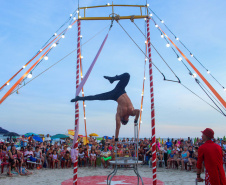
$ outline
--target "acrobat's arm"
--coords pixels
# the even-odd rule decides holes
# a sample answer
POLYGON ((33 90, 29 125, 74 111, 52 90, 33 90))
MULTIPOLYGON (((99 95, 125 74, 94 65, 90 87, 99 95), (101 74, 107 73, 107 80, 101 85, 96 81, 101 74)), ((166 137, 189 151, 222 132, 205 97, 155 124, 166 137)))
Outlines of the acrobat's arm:
POLYGON ((115 137, 115 141, 118 141, 119 132, 121 125, 121 121, 120 116, 117 112, 116 114, 116 126, 115 137))
POLYGON ((138 119, 140 114, 140 110, 138 109, 134 109, 131 115, 134 116, 135 116, 134 123, 137 123, 138 121, 138 119))

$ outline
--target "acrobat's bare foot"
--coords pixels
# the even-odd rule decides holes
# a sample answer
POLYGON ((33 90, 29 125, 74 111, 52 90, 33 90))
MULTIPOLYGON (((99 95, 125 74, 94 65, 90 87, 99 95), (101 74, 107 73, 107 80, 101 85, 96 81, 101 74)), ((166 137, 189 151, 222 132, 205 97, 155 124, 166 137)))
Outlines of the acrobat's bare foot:
POLYGON ((110 80, 108 81, 112 84, 114 82, 113 77, 104 76, 105 79, 110 80))

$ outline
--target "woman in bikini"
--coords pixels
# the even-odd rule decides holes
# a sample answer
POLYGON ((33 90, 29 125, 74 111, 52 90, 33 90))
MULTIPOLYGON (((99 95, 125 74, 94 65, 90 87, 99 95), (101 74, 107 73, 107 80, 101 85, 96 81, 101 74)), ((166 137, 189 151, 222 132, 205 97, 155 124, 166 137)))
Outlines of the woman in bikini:
POLYGON ((184 147, 184 150, 181 154, 181 159, 182 157, 181 161, 182 165, 181 171, 182 169, 183 171, 185 164, 186 163, 190 162, 188 161, 189 155, 189 151, 188 153, 187 147, 184 147))

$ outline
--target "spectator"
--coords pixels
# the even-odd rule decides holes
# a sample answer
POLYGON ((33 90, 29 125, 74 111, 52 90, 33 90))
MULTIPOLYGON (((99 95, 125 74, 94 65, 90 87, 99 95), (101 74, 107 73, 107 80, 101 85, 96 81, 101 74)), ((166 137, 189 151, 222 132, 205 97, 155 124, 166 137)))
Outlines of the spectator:
POLYGON ((108 151, 107 146, 106 144, 103 151, 102 150, 100 157, 101 155, 101 161, 104 167, 105 168, 106 168, 110 165, 109 161, 112 159, 111 156, 111 152, 108 151), (107 166, 106 164, 107 162, 107 166))
POLYGON ((45 140, 47 143, 51 143, 51 138, 49 134, 48 133, 45 139, 45 140))
POLYGON ((91 166, 95 166, 96 168, 96 155, 95 150, 92 150, 90 156, 90 164, 91 166))
POLYGON ((168 138, 166 144, 168 149, 169 148, 171 147, 172 149, 172 142, 170 142, 170 138, 169 140, 168 138))
POLYGON ((80 168, 82 166, 82 162, 84 162, 84 168, 85 166, 86 161, 85 154, 82 148, 81 149, 80 147, 78 156, 79 162, 79 163, 80 168))
POLYGON ((181 160, 182 166, 181 170, 183 170, 186 162, 187 164, 188 162, 189 152, 187 151, 187 147, 184 147, 184 150, 181 154, 181 160))

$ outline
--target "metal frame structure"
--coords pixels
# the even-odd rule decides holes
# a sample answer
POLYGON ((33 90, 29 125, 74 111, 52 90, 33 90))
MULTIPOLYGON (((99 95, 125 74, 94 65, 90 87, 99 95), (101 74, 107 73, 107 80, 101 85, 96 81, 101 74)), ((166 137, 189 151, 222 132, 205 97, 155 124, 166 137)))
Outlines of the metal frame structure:
MULTIPOLYGON (((149 27, 148 4, 144 5, 114 5, 112 1, 112 4, 102 5, 98 6, 82 7, 78 7, 78 37, 77 42, 78 42, 77 46, 78 50, 77 55, 77 60, 76 83, 76 89, 79 81, 79 66, 78 62, 80 58, 81 53, 80 52, 81 48, 80 47, 81 21, 86 20, 114 20, 118 21, 123 19, 124 20, 128 19, 132 20, 137 19, 143 19, 147 20, 147 31, 148 45, 149 67, 150 85, 151 107, 151 113, 152 135, 152 148, 153 146, 152 153, 153 157, 152 161, 153 175, 153 185, 157 184, 156 162, 155 129, 155 121, 154 102, 153 81, 152 66, 151 55, 150 32, 149 27), (87 9, 98 8, 108 8, 111 7, 112 9, 111 14, 107 17, 87 17, 86 15, 86 11, 87 9), (115 7, 135 7, 140 8, 140 15, 120 16, 121 15, 115 13, 115 7), (145 13, 144 15, 141 8, 145 8, 145 13), (83 10, 83 16, 82 18, 80 10, 83 10)), ((136 149, 136 157, 132 159, 131 159, 134 163, 130 163, 133 166, 132 168, 136 174, 138 178, 138 185, 139 183, 139 179, 141 179, 142 185, 143 185, 143 181, 138 171, 138 162, 139 164, 138 157, 138 137, 139 133, 138 128, 138 124, 134 124, 134 135, 136 139, 135 147, 136 149)), ((118 159, 116 156, 116 159, 114 171, 109 174, 107 178, 107 184, 111 185, 110 184, 113 177, 117 172, 117 161, 121 160, 119 161, 120 165, 122 164, 122 160, 124 165, 128 165, 129 164, 126 160, 129 158, 125 159, 118 159)), ((77 185, 78 181, 77 180, 77 169, 78 159, 76 159, 76 163, 74 165, 73 181, 73 185, 77 185)), ((77 102, 76 104, 76 108, 75 125, 75 129, 78 129, 79 119, 79 112, 77 102)), ((74 144, 74 149, 75 147, 78 151, 77 140, 74 144)))
MULTIPOLYGON (((138 171, 138 164, 141 164, 142 162, 143 161, 138 161, 138 128, 138 124, 136 123, 134 123, 134 142, 118 142, 115 144, 135 144, 135 157, 118 157, 117 155, 117 151, 118 147, 116 145, 116 153, 115 162, 112 162, 113 165, 114 163, 114 168, 113 172, 110 173, 107 178, 107 185, 110 185, 111 183, 112 178, 116 175, 118 169, 120 168, 124 168, 126 167, 117 167, 119 166, 117 165, 130 165, 133 167, 128 167, 125 168, 135 170, 134 171, 137 176, 137 185, 139 185, 139 181, 141 180, 142 185, 144 185, 143 180, 138 171)), ((111 164, 111 161, 110 162, 111 164)))
POLYGON ((147 11, 148 5, 120 5, 118 4, 114 5, 112 1, 112 4, 103 5, 97 6, 83 7, 79 7, 78 10, 78 19, 81 20, 112 20, 112 16, 113 18, 115 14, 116 15, 114 7, 136 7, 140 8, 140 15, 124 16, 120 16, 120 19, 129 19, 133 18, 134 19, 138 19, 147 18, 148 16, 148 9, 147 11), (87 9, 100 8, 108 8, 111 7, 112 9, 112 13, 107 17, 86 17, 86 11, 87 9), (146 12, 145 16, 144 14, 143 16, 142 9, 142 8, 146 8, 147 9, 143 12, 146 12), (83 16, 82 18, 81 14, 80 10, 83 10, 83 16))

